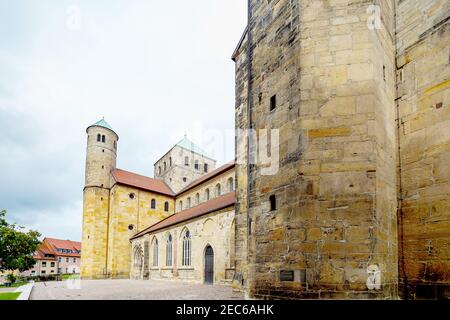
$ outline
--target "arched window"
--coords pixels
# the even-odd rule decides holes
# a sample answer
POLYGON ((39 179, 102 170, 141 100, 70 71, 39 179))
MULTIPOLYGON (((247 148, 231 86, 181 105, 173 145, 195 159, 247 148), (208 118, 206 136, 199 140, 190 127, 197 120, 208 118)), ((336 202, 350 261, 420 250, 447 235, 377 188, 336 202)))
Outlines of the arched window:
POLYGON ((185 159, 185 166, 189 166, 189 157, 186 156, 185 159))
POLYGON ((195 204, 198 205, 200 201, 200 196, 198 192, 195 196, 195 204))
POLYGON ((211 190, 207 189, 205 191, 205 197, 206 201, 210 200, 210 191, 211 190))
POLYGON ((106 142, 106 138, 105 135, 102 135, 102 142, 105 143, 106 142))
POLYGON ((166 242, 166 266, 172 266, 172 237, 170 233, 169 235, 166 242))
POLYGON ((166 162, 163 163, 164 171, 166 171, 167 167, 166 162))
POLYGON ((206 162, 204 165, 204 172, 207 173, 208 171, 208 165, 206 162))
POLYGON ((101 140, 101 134, 97 134, 97 141, 100 142, 101 140))
POLYGON ((159 165, 158 170, 159 175, 161 175, 161 167, 159 165))
POLYGON ((190 208, 191 206, 191 199, 189 196, 187 199, 187 208, 190 208))
POLYGON ((143 257, 142 250, 140 246, 136 246, 134 250, 134 259, 133 263, 134 267, 136 270, 140 270, 142 267, 143 257))
POLYGON ((215 188, 215 196, 217 197, 221 195, 221 185, 219 184, 217 184, 215 188))
POLYGON ((157 200, 153 199, 151 201, 151 209, 156 209, 156 201, 157 200))
POLYGON ((171 168, 172 164, 172 159, 173 158, 169 157, 169 165, 171 168))
POLYGON ((179 201, 179 211, 182 211, 183 209, 183 202, 181 201, 179 201))
POLYGON ((230 192, 234 191, 234 187, 233 178, 230 177, 228 180, 228 191, 230 192))
POLYGON ((153 244, 153 267, 157 267, 158 265, 158 240, 155 238, 154 237, 153 244))
POLYGON ((169 211, 169 202, 166 201, 164 205, 164 211, 167 212, 169 211))
POLYGON ((189 230, 186 230, 186 231, 183 238, 182 259, 182 265, 185 266, 190 266, 191 264, 191 236, 189 230))

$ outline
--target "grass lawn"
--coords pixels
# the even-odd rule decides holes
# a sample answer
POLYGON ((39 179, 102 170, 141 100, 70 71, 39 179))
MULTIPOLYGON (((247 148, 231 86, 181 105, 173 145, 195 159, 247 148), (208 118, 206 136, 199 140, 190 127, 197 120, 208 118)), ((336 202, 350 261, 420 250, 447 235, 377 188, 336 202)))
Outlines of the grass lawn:
MULTIPOLYGON (((9 287, 19 287, 27 284, 27 282, 17 282, 13 284, 9 287)), ((6 288, 6 286, 4 285, 0 285, 0 288, 6 288)))
POLYGON ((62 276, 62 280, 75 279, 80 279, 80 275, 78 274, 63 274, 62 276))
POLYGON ((0 293, 0 300, 16 300, 20 294, 20 292, 8 292, 4 293, 0 293))

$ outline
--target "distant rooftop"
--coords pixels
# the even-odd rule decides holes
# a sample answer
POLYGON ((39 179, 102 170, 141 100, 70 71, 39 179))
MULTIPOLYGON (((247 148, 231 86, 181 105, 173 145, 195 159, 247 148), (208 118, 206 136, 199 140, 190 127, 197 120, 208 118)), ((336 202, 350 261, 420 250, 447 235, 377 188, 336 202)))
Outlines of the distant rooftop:
POLYGON ((203 149, 199 147, 187 138, 186 134, 183 139, 176 144, 176 145, 184 148, 199 154, 209 157, 203 149))

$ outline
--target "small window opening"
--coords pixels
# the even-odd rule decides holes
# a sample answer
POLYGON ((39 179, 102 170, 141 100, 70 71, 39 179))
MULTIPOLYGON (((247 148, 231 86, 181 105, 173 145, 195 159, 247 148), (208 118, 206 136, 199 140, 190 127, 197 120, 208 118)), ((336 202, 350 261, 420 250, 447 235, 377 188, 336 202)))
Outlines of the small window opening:
POLYGON ((102 135, 102 142, 105 143, 106 142, 106 138, 105 135, 102 135))
POLYGON ((135 198, 135 194, 134 193, 130 193, 129 196, 130 199, 134 199, 135 198))
POLYGON ((277 209, 276 204, 276 197, 275 195, 271 195, 269 198, 270 204, 270 211, 273 211, 277 209))
POLYGON ((271 111, 275 110, 277 101, 276 100, 276 95, 273 95, 270 99, 270 111, 271 111))

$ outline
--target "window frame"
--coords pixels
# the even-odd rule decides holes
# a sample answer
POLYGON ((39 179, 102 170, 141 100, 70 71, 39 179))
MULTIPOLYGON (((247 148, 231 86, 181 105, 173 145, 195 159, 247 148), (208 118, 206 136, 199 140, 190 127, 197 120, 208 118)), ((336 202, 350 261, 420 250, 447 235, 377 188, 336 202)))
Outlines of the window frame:
POLYGON ((158 248, 158 239, 155 237, 152 242, 153 252, 153 257, 152 266, 154 267, 158 267, 158 248))
POLYGON ((182 266, 187 267, 191 266, 192 260, 192 239, 191 234, 189 230, 186 230, 184 233, 182 245, 182 266))
POLYGON ((171 267, 173 263, 173 241, 172 236, 173 235, 169 234, 166 241, 166 265, 167 267, 171 267))

